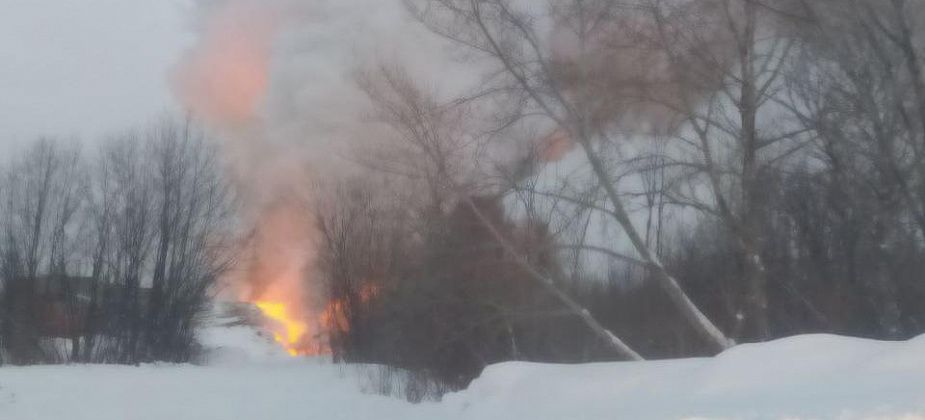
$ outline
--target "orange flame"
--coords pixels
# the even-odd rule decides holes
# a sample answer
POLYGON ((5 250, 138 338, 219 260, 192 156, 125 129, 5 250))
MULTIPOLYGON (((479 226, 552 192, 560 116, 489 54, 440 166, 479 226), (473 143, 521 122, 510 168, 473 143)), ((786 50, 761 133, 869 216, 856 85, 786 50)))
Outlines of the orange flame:
POLYGON ((311 354, 304 344, 306 339, 306 335, 309 330, 308 323, 291 315, 286 304, 281 302, 259 301, 254 303, 261 311, 263 315, 276 323, 272 326, 275 331, 273 332, 275 341, 285 348, 288 353, 292 356, 311 354))
POLYGON ((318 332, 320 326, 314 322, 316 312, 311 305, 312 289, 308 283, 313 259, 312 227, 296 203, 280 201, 259 209, 252 234, 247 237, 244 243, 248 250, 245 269, 237 273, 238 277, 230 280, 240 289, 240 298, 255 305, 268 321, 266 327, 271 330, 276 341, 292 356, 322 354, 326 352, 318 332))
POLYGON ((331 352, 324 333, 332 328, 348 329, 343 303, 330 302, 324 310, 309 305, 318 286, 308 283, 314 259, 314 233, 311 216, 305 212, 305 199, 311 195, 302 185, 307 178, 304 159, 289 148, 276 148, 271 140, 264 120, 272 78, 273 46, 289 18, 279 4, 262 0, 234 0, 219 3, 210 11, 197 43, 187 52, 173 73, 173 86, 180 101, 195 115, 220 132, 227 140, 225 153, 235 174, 242 198, 248 205, 245 223, 253 224, 252 235, 242 238, 242 244, 252 254, 244 269, 224 279, 238 288, 238 298, 253 303, 263 314, 276 341, 292 356, 325 354, 331 352))
MULTIPOLYGON (((347 303, 342 299, 334 299, 329 302, 319 318, 320 324, 324 326, 330 332, 348 333, 351 328, 347 312, 347 303)), ((360 303, 366 304, 378 294, 379 290, 377 286, 371 284, 367 284, 360 289, 359 296, 360 303)))

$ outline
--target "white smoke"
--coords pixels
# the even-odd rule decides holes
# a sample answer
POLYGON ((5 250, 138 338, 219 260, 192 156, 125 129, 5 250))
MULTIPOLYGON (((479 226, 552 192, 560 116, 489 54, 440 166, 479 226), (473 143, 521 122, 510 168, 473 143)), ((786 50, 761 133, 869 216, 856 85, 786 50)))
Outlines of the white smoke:
POLYGON ((228 279, 241 299, 285 301, 296 308, 294 316, 311 318, 319 312, 306 303, 319 296, 321 290, 311 282, 317 241, 311 214, 312 184, 322 178, 339 176, 350 163, 344 157, 378 132, 363 118, 370 113, 367 98, 356 85, 356 71, 383 61, 400 63, 419 80, 458 88, 471 80, 447 56, 439 40, 414 21, 399 0, 201 0, 195 7, 197 41, 178 63, 172 77, 177 98, 223 140, 226 157, 242 197, 245 255, 242 268, 228 279), (437 74, 442 80, 427 80, 437 74))

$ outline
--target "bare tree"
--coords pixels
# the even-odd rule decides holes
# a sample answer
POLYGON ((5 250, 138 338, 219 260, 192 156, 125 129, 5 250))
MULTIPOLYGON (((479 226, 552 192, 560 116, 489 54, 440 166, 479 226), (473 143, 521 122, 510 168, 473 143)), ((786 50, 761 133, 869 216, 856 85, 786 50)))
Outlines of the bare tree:
POLYGON ((767 209, 767 195, 762 189, 763 177, 807 145, 811 138, 805 134, 808 130, 785 122, 785 112, 775 102, 782 87, 782 76, 794 50, 795 40, 784 32, 789 18, 782 15, 783 6, 749 0, 723 0, 692 2, 650 1, 646 7, 651 30, 643 35, 644 42, 654 49, 652 53, 664 57, 666 83, 675 87, 672 101, 659 101, 676 114, 680 124, 674 136, 677 140, 669 157, 671 164, 690 169, 683 172, 686 179, 694 184, 685 189, 676 189, 670 193, 671 202, 703 212, 707 217, 716 217, 726 228, 736 244, 743 272, 744 297, 736 313, 735 335, 756 339, 767 339, 771 334, 768 318, 767 270, 763 261, 764 235, 761 224, 767 209))
POLYGON ((472 153, 472 144, 462 130, 459 109, 442 107, 417 87, 401 70, 382 67, 378 80, 369 78, 362 81, 363 87, 375 104, 382 121, 398 132, 400 139, 427 163, 422 176, 430 183, 469 209, 488 230, 498 246, 516 262, 520 268, 545 287, 567 308, 582 319, 585 324, 617 353, 631 359, 638 360, 642 357, 596 320, 591 313, 557 286, 557 282, 551 276, 555 273, 545 273, 532 264, 496 224, 473 200, 473 196, 478 194, 477 186, 467 186, 459 179, 465 175, 459 163, 472 161, 465 158, 466 153, 472 153))
POLYGON ((113 244, 113 223, 115 215, 116 193, 110 160, 105 158, 105 150, 112 145, 103 145, 92 164, 88 194, 88 201, 84 234, 86 239, 85 248, 85 257, 88 261, 91 284, 88 293, 89 299, 83 321, 84 329, 83 350, 78 361, 91 362, 99 357, 97 351, 98 338, 106 326, 102 317, 104 292, 108 289, 111 274, 109 262, 113 244))
POLYGON ((147 144, 153 164, 153 195, 155 210, 152 229, 156 246, 153 257, 151 294, 146 316, 148 323, 146 334, 149 357, 155 360, 183 360, 190 358, 195 322, 206 304, 207 293, 218 277, 228 269, 234 258, 230 253, 229 232, 233 209, 233 196, 224 176, 216 145, 209 142, 203 133, 189 121, 182 122, 166 119, 151 129, 147 144))
POLYGON ((800 65, 789 75, 790 107, 799 118, 802 125, 819 136, 813 147, 823 167, 819 172, 829 179, 827 192, 839 202, 832 207, 840 223, 855 225, 859 233, 847 237, 857 250, 869 243, 876 244, 867 253, 872 259, 861 265, 862 251, 852 251, 849 277, 863 285, 875 303, 879 326, 893 338, 902 335, 901 283, 896 258, 901 249, 919 248, 914 239, 910 245, 906 232, 912 227, 919 236, 925 233, 925 198, 923 191, 923 142, 922 61, 915 46, 920 44, 923 34, 912 23, 925 12, 920 5, 899 1, 882 2, 854 1, 850 2, 816 2, 811 7, 818 21, 804 33, 806 42, 800 57, 800 65))
MULTIPOLYGON (((651 272, 653 277, 691 326, 718 349, 724 349, 734 344, 690 299, 673 276, 665 268, 654 251, 647 246, 644 236, 633 223, 624 198, 618 190, 611 161, 617 143, 610 125, 615 119, 610 117, 621 104, 610 100, 613 96, 599 96, 603 86, 597 83, 592 66, 579 64, 563 67, 554 50, 547 45, 540 25, 555 25, 537 18, 543 13, 536 10, 518 9, 512 2, 504 0, 435 0, 423 2, 422 7, 410 2, 412 10, 432 31, 491 59, 496 66, 489 91, 512 96, 517 107, 511 118, 516 119, 539 117, 563 132, 581 148, 606 200, 605 212, 623 231, 632 247, 651 272)), ((569 17, 560 21, 571 28, 579 58, 590 57, 595 53, 593 36, 619 11, 619 5, 609 2, 570 1, 556 6, 556 13, 569 17)), ((482 98, 486 94, 473 95, 482 98)))
POLYGON ((67 285, 59 279, 67 276, 67 265, 72 255, 75 215, 82 204, 81 190, 83 183, 79 148, 66 146, 52 139, 41 139, 23 152, 5 171, 4 226, 4 279, 5 308, 3 334, 12 363, 30 363, 55 357, 41 345, 41 336, 58 313, 68 310, 67 302, 52 299, 52 291, 67 285))
POLYGON ((107 290, 107 298, 112 304, 109 320, 111 326, 107 328, 115 334, 113 357, 124 363, 136 363, 140 361, 143 320, 141 289, 145 264, 149 260, 153 238, 152 217, 152 184, 147 160, 143 159, 143 145, 137 133, 130 132, 113 140, 104 148, 101 158, 106 161, 114 191, 114 197, 112 226, 113 244, 108 261, 111 272, 111 280, 115 286, 107 290))

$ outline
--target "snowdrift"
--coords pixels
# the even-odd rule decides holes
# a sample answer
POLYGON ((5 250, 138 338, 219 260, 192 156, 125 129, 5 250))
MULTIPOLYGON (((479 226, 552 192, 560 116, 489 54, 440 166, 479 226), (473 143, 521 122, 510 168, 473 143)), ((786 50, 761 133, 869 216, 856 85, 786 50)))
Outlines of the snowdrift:
POLYGON ((217 347, 215 363, 205 366, 176 365, 4 367, 0 369, 0 420, 89 420, 380 419, 844 419, 925 419, 925 336, 906 342, 883 342, 826 335, 799 336, 763 344, 738 346, 714 358, 640 362, 555 365, 513 362, 491 366, 466 390, 446 396, 442 402, 415 405, 396 399, 361 392, 363 376, 358 370, 330 364, 320 359, 288 359, 252 330, 236 327, 204 335, 217 347))
POLYGON ((740 345, 714 358, 623 363, 608 363, 567 366, 523 363, 506 363, 489 367, 467 390, 444 398, 444 404, 472 419, 532 418, 555 419, 925 419, 925 336, 906 342, 884 342, 827 335, 805 335, 759 344, 740 345))

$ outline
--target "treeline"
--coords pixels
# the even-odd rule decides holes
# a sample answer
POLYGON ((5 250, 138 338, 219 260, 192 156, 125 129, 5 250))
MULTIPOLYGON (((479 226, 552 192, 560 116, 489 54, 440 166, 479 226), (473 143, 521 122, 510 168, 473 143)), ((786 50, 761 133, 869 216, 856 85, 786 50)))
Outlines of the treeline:
MULTIPOLYGON (((889 339, 909 338, 925 331, 925 112, 925 3, 900 0, 565 0, 544 4, 506 0, 406 0, 411 15, 453 49, 453 56, 483 76, 471 90, 431 88, 422 76, 388 60, 356 74, 371 107, 356 117, 375 126, 351 159, 362 168, 321 183, 305 217, 314 217, 318 235, 308 288, 325 287, 330 347, 336 360, 381 363, 412 371, 411 399, 465 386, 488 364, 509 360, 575 362, 711 355, 735 345, 801 333, 828 332, 889 339)), ((88 153, 59 141, 41 140, 7 160, 0 185, 0 354, 4 363, 87 361, 131 363, 153 360, 187 361, 196 351, 193 330, 206 301, 206 290, 232 261, 227 234, 234 226, 232 199, 212 144, 190 125, 173 121, 119 136, 88 153)))
POLYGON ((358 81, 371 100, 376 120, 384 129, 359 158, 374 175, 346 181, 327 192, 340 204, 319 210, 319 226, 325 237, 319 268, 333 298, 343 303, 342 316, 333 321, 331 344, 336 357, 346 360, 382 362, 410 369, 453 389, 466 385, 487 364, 508 360, 575 362, 714 354, 738 342, 761 341, 798 333, 829 332, 887 339, 909 338, 925 330, 925 108, 925 4, 908 1, 697 0, 620 2, 604 0, 573 0, 530 6, 506 0, 424 0, 407 2, 414 17, 460 52, 464 64, 485 71, 479 87, 448 99, 396 63, 386 62, 362 73, 358 81), (492 152, 519 150, 519 159, 492 159, 492 152))
POLYGON ((21 364, 75 362, 136 363, 150 361, 187 361, 197 353, 194 329, 207 301, 207 290, 226 268, 230 257, 226 238, 231 218, 231 195, 223 176, 215 147, 191 123, 165 119, 155 125, 113 136, 89 151, 72 141, 41 139, 10 155, 3 161, 0 200, 0 363, 21 364))

